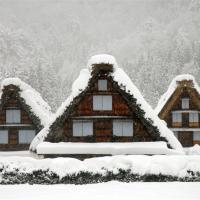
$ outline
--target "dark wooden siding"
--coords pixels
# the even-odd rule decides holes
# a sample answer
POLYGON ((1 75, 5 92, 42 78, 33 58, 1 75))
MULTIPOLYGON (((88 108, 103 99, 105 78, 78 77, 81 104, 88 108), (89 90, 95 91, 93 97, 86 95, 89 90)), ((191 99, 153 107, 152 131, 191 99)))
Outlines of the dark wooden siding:
MULTIPOLYGON (((68 119, 64 122, 63 127, 56 129, 55 133, 58 137, 62 138, 62 141, 69 142, 121 142, 144 141, 154 141, 154 139, 148 132, 142 123, 132 109, 128 105, 126 101, 123 97, 113 86, 113 82, 110 80, 108 80, 108 91, 98 91, 98 78, 93 83, 90 90, 84 95, 68 119), (130 137, 125 137, 113 136, 113 119, 128 120, 133 120, 134 136, 130 137), (77 120, 81 120, 85 120, 84 119, 93 121, 93 136, 81 137, 73 137, 73 120, 77 120), (93 95, 112 95, 112 110, 108 111, 93 111, 93 95)), ((99 77, 99 79, 105 79, 105 77, 99 77)))
POLYGON ((8 144, 0 144, 0 150, 5 151, 16 150, 14 151, 23 150, 28 150, 29 146, 29 144, 19 144, 18 141, 18 131, 21 130, 36 130, 35 126, 34 125, 27 112, 23 109, 21 104, 19 100, 14 95, 10 95, 11 97, 5 101, 6 102, 2 105, 1 103, 0 110, 0 130, 8 130, 8 144), (12 124, 12 126, 10 126, 7 124, 6 123, 6 109, 20 109, 21 111, 21 123, 16 125, 12 124))
MULTIPOLYGON (((192 85, 186 81, 184 81, 176 90, 172 96, 170 98, 162 110, 159 114, 160 118, 165 120, 169 128, 200 128, 200 122, 196 123, 190 123, 189 120, 189 112, 192 111, 200 111, 200 97, 198 93, 195 89, 196 88, 190 87, 192 85), (181 111, 184 110, 182 114, 182 123, 178 124, 174 123, 172 123, 172 112, 175 111, 181 111), (182 109, 182 98, 189 98, 189 109, 182 109)), ((186 132, 180 131, 179 130, 178 137, 179 141, 181 142, 183 146, 187 146, 191 144, 200 144, 200 141, 194 141, 192 135, 193 137, 193 132, 191 131, 186 132), (191 134, 191 137, 188 137, 188 134, 191 134), (183 134, 181 136, 181 133, 185 133, 183 134), (192 140, 192 142, 190 141, 188 140, 192 140)), ((199 118, 200 120, 200 116, 199 114, 199 118)))
MULTIPOLYGON (((172 107, 164 117, 163 119, 161 116, 162 116, 161 113, 159 114, 160 118, 165 120, 169 128, 175 128, 172 123, 172 112, 174 111, 178 111, 185 110, 186 112, 182 114, 182 125, 178 127, 183 128, 190 128, 189 119, 189 111, 187 112, 187 109, 182 109, 181 99, 185 97, 189 98, 189 108, 188 110, 193 111, 200 111, 199 107, 196 103, 196 102, 191 96, 188 92, 185 91, 182 95, 177 98, 172 107)), ((197 124, 195 124, 195 127, 197 128, 199 127, 200 129, 200 122, 197 124)), ((199 114, 199 118, 200 120, 200 116, 199 114)), ((200 102, 200 99, 199 100, 200 102)))

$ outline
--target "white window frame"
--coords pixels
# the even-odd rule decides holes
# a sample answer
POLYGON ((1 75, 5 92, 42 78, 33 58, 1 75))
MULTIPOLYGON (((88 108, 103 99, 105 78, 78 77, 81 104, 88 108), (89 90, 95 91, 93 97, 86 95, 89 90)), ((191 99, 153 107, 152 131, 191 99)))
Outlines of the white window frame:
POLYGON ((21 110, 19 109, 6 109, 6 124, 20 124, 21 122, 21 110), (13 115, 18 115, 18 118, 14 118, 17 117, 13 115))
POLYGON ((189 113, 189 122, 195 122, 193 123, 198 122, 199 122, 199 113, 197 112, 191 112, 193 113, 189 113))
POLYGON ((73 128, 72 133, 73 131, 73 137, 82 137, 93 136, 93 121, 89 120, 73 120, 73 128), (86 130, 88 129, 87 125, 91 126, 89 128, 89 132, 86 130), (78 128, 79 126, 79 130, 77 130, 78 128))
POLYGON ((34 138, 36 134, 36 131, 34 130, 29 130, 25 129, 27 130, 21 129, 23 130, 19 130, 18 133, 18 144, 30 144, 34 138), (29 136, 27 135, 31 135, 30 134, 34 137, 31 137, 31 139, 27 137, 29 136), (23 137, 25 138, 20 138, 23 137))
POLYGON ((177 123, 182 123, 182 113, 174 112, 172 112, 172 122, 177 123))
POLYGON ((182 105, 182 109, 189 109, 189 98, 182 98, 181 103, 182 105))
POLYGON ((133 120, 113 120, 113 136, 122 137, 133 137, 134 133, 133 120), (127 123, 131 126, 129 131, 131 131, 127 134, 125 131, 127 123))
POLYGON ((8 130, 0 130, 0 144, 8 144, 8 141, 9 141, 8 130), (2 137, 2 135, 4 136, 2 137), (4 137, 4 138, 3 138, 4 137))
POLYGON ((101 91, 107 91, 108 89, 108 83, 107 79, 99 79, 98 82, 98 90, 101 91))
POLYGON ((93 110, 96 111, 111 111, 112 109, 112 95, 94 95, 93 98, 93 110), (109 101, 109 105, 108 103, 109 101))

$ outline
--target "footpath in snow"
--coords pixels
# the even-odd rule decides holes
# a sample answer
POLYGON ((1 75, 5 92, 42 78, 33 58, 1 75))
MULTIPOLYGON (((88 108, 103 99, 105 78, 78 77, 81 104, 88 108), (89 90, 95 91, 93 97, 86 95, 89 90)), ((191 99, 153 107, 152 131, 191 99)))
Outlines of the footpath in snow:
POLYGON ((18 185, 14 185, 0 186, 0 194, 2 200, 42 200, 46 199, 51 200, 59 199, 61 200, 65 199, 76 200, 114 200, 152 200, 199 200, 200 194, 200 183, 182 183, 178 182, 162 183, 144 183, 140 182, 134 183, 124 183, 116 182, 112 181, 112 182, 103 183, 99 184, 79 185, 18 185))

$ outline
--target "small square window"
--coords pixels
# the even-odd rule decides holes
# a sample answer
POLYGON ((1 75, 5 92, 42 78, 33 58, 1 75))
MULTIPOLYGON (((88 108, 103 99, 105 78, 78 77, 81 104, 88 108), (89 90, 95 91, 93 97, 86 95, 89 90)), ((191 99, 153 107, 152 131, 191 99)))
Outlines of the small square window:
POLYGON ((21 123, 21 110, 17 109, 7 109, 6 112, 6 123, 21 123))
POLYGON ((107 80, 98 80, 98 90, 101 91, 107 91, 107 80))
POLYGON ((182 109, 189 109, 189 98, 182 98, 182 109))
POLYGON ((93 98, 93 110, 103 110, 107 111, 112 110, 112 96, 110 95, 94 95, 93 98))

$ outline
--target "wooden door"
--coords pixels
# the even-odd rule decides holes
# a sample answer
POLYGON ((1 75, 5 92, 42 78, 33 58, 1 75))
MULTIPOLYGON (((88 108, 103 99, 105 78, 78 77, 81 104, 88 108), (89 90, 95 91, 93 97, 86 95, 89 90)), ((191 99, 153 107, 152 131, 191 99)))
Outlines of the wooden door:
POLYGON ((184 147, 188 147, 193 146, 193 132, 179 132, 178 134, 178 138, 180 142, 183 146, 184 147))

